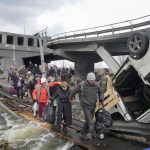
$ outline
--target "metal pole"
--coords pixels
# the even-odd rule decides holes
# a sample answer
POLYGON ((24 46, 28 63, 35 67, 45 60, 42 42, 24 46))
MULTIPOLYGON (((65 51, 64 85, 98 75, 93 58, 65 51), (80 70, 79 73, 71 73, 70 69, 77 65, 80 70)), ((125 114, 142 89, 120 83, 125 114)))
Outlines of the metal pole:
MULTIPOLYGON (((41 64, 42 68, 42 76, 45 77, 46 77, 45 70, 45 66, 44 55, 44 51, 43 47, 45 46, 42 45, 42 41, 40 35, 39 37, 38 40, 39 38, 40 51, 41 64)), ((43 41, 43 43, 44 43, 44 42, 43 41)))
POLYGON ((42 30, 39 32, 35 34, 38 38, 39 41, 40 51, 41 67, 43 68, 41 68, 42 70, 42 77, 46 77, 45 65, 44 54, 44 49, 46 48, 45 41, 46 43, 47 29, 49 27, 47 27, 43 30, 42 30), (41 36, 42 34, 42 38, 41 36), (43 39, 43 43, 42 41, 43 39))
POLYGON ((16 54, 15 49, 15 45, 13 45, 13 57, 12 62, 13 60, 13 65, 16 65, 16 54))

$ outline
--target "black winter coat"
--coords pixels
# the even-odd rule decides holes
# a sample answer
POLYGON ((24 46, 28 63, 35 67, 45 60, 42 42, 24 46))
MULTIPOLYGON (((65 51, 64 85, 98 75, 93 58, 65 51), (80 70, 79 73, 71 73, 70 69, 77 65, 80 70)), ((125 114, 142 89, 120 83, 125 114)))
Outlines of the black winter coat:
POLYGON ((70 102, 69 101, 70 90, 69 88, 65 91, 61 88, 57 90, 57 91, 52 98, 53 99, 59 98, 58 99, 58 114, 59 114, 63 113, 63 117, 67 126, 71 125, 72 123, 72 106, 70 102))

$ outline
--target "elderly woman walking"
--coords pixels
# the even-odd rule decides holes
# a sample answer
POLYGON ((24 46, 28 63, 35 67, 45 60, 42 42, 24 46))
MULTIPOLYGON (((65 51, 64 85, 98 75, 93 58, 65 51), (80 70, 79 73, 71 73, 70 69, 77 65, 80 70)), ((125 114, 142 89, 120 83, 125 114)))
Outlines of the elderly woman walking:
POLYGON ((58 104, 57 119, 57 128, 60 132, 61 126, 60 126, 62 118, 62 116, 64 121, 63 126, 63 130, 64 134, 67 134, 68 133, 67 128, 68 126, 72 124, 72 108, 70 100, 69 102, 70 89, 67 83, 68 82, 62 82, 60 86, 61 86, 61 88, 57 90, 57 91, 52 98, 52 101, 57 98, 58 98, 58 104))

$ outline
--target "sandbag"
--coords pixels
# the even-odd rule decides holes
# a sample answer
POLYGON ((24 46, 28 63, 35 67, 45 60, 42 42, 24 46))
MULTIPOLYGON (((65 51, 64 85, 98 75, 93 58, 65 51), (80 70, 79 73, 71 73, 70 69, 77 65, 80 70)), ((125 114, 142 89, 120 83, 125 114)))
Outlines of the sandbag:
POLYGON ((46 108, 44 110, 44 116, 43 117, 44 121, 45 121, 52 124, 55 122, 55 112, 54 114, 53 104, 52 103, 48 103, 46 108))
POLYGON ((111 127, 113 123, 111 116, 111 114, 107 111, 105 109, 101 108, 102 109, 98 109, 95 114, 96 121, 95 124, 95 129, 97 133, 107 132, 109 127, 111 127))

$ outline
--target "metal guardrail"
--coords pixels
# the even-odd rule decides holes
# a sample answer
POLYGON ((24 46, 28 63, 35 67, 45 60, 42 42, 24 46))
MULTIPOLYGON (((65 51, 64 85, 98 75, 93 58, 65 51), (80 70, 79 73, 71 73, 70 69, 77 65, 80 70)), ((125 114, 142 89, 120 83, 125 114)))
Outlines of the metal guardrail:
POLYGON ((112 35, 121 33, 130 32, 131 32, 145 28, 150 27, 150 15, 147 15, 142 17, 130 20, 128 20, 112 24, 105 25, 92 28, 90 28, 78 30, 66 32, 61 33, 51 36, 49 40, 47 41, 50 43, 54 41, 67 40, 72 39, 76 39, 83 38, 98 37, 108 35, 112 35))

